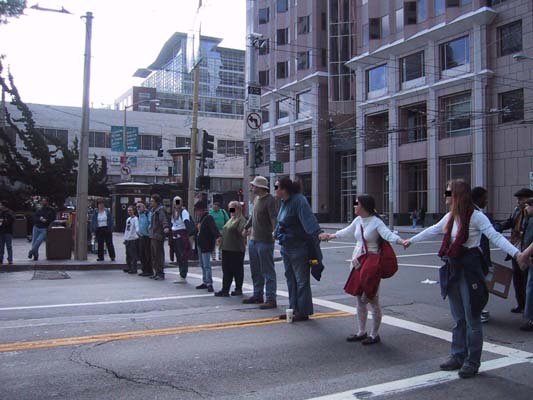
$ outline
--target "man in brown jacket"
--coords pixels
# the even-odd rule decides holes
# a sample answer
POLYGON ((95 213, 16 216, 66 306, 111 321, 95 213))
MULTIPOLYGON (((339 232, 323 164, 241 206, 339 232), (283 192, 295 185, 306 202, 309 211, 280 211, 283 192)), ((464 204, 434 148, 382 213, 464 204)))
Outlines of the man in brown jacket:
POLYGON ((153 194, 151 197, 151 223, 149 231, 151 250, 151 258, 154 274, 151 278, 155 280, 165 280, 164 267, 164 237, 168 234, 170 226, 164 207, 161 203, 161 197, 157 194, 153 194))

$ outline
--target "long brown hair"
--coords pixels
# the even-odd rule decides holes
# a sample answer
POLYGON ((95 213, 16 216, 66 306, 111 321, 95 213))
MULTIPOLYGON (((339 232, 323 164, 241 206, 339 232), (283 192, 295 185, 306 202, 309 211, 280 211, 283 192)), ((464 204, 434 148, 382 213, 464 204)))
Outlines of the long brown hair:
MULTIPOLYGON (((452 216, 451 221, 458 219, 458 222, 460 229, 466 221, 469 221, 474 210, 474 206, 472 198, 472 193, 470 185, 465 181, 461 179, 451 181, 450 185, 452 193, 452 201, 451 210, 452 216)), ((453 222, 449 225, 453 226, 453 222)))

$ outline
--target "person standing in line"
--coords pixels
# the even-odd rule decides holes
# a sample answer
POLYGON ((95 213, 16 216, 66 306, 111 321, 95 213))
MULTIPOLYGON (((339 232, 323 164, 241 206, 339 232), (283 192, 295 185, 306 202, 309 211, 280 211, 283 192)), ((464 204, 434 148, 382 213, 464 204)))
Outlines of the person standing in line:
POLYGON ((242 233, 247 221, 242 214, 242 205, 237 201, 233 201, 229 203, 229 209, 231 217, 229 221, 224 225, 219 243, 219 247, 222 253, 222 260, 223 282, 222 289, 214 295, 218 297, 227 297, 230 295, 230 290, 233 279, 235 279, 235 289, 231 294, 233 296, 241 296, 244 276, 244 260, 246 244, 246 238, 242 233))
POLYGON ((440 365, 441 370, 448 371, 458 370, 459 378, 472 378, 477 374, 480 366, 483 343, 483 332, 481 320, 481 312, 489 299, 483 271, 483 256, 479 248, 482 233, 492 243, 517 260, 520 256, 520 251, 495 230, 487 217, 481 212, 474 208, 470 186, 464 180, 454 180, 448 185, 445 196, 451 198, 451 210, 436 224, 426 229, 405 242, 404 247, 408 248, 410 244, 428 240, 444 232, 444 238, 438 255, 446 264, 440 270, 441 292, 444 298, 448 297, 452 316, 455 323, 452 334, 451 354, 447 360, 440 365))
POLYGON ((12 247, 13 227, 15 216, 13 212, 9 209, 4 201, 0 201, 0 264, 3 264, 4 258, 4 251, 7 250, 7 258, 8 264, 13 264, 13 251, 12 247))
POLYGON ((161 202, 161 197, 157 194, 153 194, 151 197, 151 219, 149 232, 150 234, 150 249, 153 273, 152 279, 160 281, 165 279, 164 268, 165 255, 164 248, 164 241, 165 237, 169 232, 169 224, 165 209, 161 202))
MULTIPOLYGON (((482 187, 476 187, 472 189, 472 199, 474 204, 474 208, 479 211, 486 215, 485 210, 488 204, 488 193, 486 189, 482 187)), ((480 247, 484 260, 486 268, 482 271, 487 275, 492 268, 491 253, 489 239, 483 234, 480 240, 480 247)), ((484 308, 481 313, 481 323, 487 323, 490 319, 490 312, 484 308)), ((488 216, 487 217, 494 227, 494 221, 488 216)))
MULTIPOLYGON (((509 218, 500 225, 498 230, 501 232, 507 229, 511 229, 511 236, 510 240, 512 244, 519 248, 521 247, 524 232, 525 224, 527 217, 525 209, 525 203, 527 199, 533 197, 533 191, 527 188, 522 188, 515 193, 514 196, 517 200, 517 205, 509 218)), ((515 260, 512 260, 513 270, 513 283, 517 305, 517 306, 510 311, 513 313, 522 314, 525 308, 526 288, 526 284, 528 276, 528 270, 523 271, 515 260)))
POLYGON ((49 205, 49 201, 48 197, 41 197, 41 208, 34 214, 33 219, 32 239, 32 243, 31 248, 28 254, 28 258, 30 259, 33 257, 36 262, 39 257, 38 251, 40 246, 42 242, 46 240, 47 232, 49 226, 55 219, 55 212, 49 205))
POLYGON ((244 236, 251 236, 248 246, 251 272, 254 290, 252 296, 243 300, 243 304, 261 304, 260 309, 272 309, 277 308, 276 296, 277 284, 276 273, 274 263, 274 243, 273 232, 276 226, 277 216, 277 208, 275 199, 269 192, 269 184, 267 178, 260 176, 256 176, 250 184, 252 193, 256 196, 252 213, 244 229, 244 236), (266 300, 264 303, 264 292, 266 295, 266 300))
POLYGON ((131 274, 137 274, 138 253, 139 237, 139 227, 138 218, 135 214, 135 210, 133 206, 129 206, 127 210, 128 214, 125 227, 124 236, 124 240, 126 255, 126 262, 128 268, 123 270, 125 272, 131 274))
MULTIPOLYGON (((526 284, 526 298, 524 312, 524 323, 520 326, 520 330, 529 332, 533 332, 533 273, 529 270, 527 283, 526 284)), ((533 248, 533 198, 529 198, 525 203, 526 207, 525 208, 527 215, 527 219, 525 225, 523 238, 521 246, 524 253, 531 250, 528 249, 533 248)), ((529 263, 522 263, 522 269, 525 270, 531 269, 531 259, 529 263)))
POLYGON ((189 232, 188 225, 192 223, 190 214, 183 206, 183 201, 181 197, 175 196, 172 202, 171 231, 170 236, 173 244, 173 250, 178 267, 180 276, 174 283, 185 283, 188 272, 188 262, 192 252, 192 248, 189 238, 190 233, 189 232))
POLYGON ((413 210, 411 214, 412 225, 412 229, 415 230, 417 226, 417 221, 419 217, 418 214, 417 210, 413 210))
MULTIPOLYGON (((220 202, 214 202, 213 207, 209 214, 212 216, 215 221, 217 227, 220 233, 223 229, 230 218, 225 210, 221 206, 220 202)), ((216 245, 215 250, 212 255, 212 259, 214 262, 217 258, 217 251, 218 253, 218 260, 222 259, 221 251, 218 245, 216 245)))
MULTIPOLYGON (((310 261, 309 242, 325 237, 311 209, 307 200, 300 192, 299 184, 286 177, 279 180, 275 185, 276 195, 282 202, 277 219, 277 223, 274 235, 281 246, 281 252, 285 268, 285 274, 289 295, 289 306, 294 312, 293 321, 308 321, 310 316, 314 313, 310 280, 310 261)), ((286 314, 282 314, 279 319, 286 319, 286 314)))
POLYGON ((210 292, 214 292, 213 285, 211 263, 211 254, 214 250, 216 241, 220 235, 219 231, 212 216, 207 211, 207 206, 204 201, 199 201, 193 206, 198 217, 197 232, 197 244, 199 260, 203 275, 202 284, 196 287, 196 289, 206 289, 210 292))
MULTIPOLYGON (((355 238, 356 244, 352 255, 351 268, 361 269, 358 259, 364 252, 364 242, 365 240, 369 253, 378 253, 380 250, 380 242, 383 240, 401 245, 405 244, 404 240, 390 230, 378 216, 375 207, 375 200, 372 196, 366 195, 360 195, 354 205, 354 211, 357 216, 348 227, 338 231, 334 234, 327 235, 327 241, 335 238, 351 240, 355 238)), ((348 336, 347 342, 360 342, 364 345, 369 345, 380 343, 379 329, 381 324, 382 316, 382 312, 379 300, 379 288, 378 292, 373 299, 369 299, 366 295, 356 296, 358 331, 356 334, 348 336), (373 326, 369 336, 366 329, 368 314, 368 305, 370 305, 373 321, 373 326)))
POLYGON ((139 255, 139 259, 141 263, 142 270, 139 276, 148 277, 153 275, 151 264, 150 249, 150 239, 149 235, 150 219, 150 215, 143 201, 139 201, 136 206, 138 215, 138 221, 139 229, 138 227, 139 240, 138 245, 139 255))
POLYGON ((116 256, 113 241, 113 231, 114 227, 113 218, 110 210, 105 207, 104 199, 101 198, 97 200, 97 210, 93 215, 91 221, 91 232, 95 235, 97 243, 97 261, 104 261, 104 242, 106 246, 111 261, 115 261, 116 256))

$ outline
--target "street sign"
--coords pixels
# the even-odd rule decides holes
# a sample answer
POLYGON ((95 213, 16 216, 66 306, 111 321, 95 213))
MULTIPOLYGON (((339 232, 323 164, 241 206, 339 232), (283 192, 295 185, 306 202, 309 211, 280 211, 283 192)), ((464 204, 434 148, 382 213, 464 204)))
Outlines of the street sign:
POLYGON ((125 165, 121 167, 121 178, 123 181, 127 181, 130 180, 131 174, 131 168, 128 166, 125 165))
POLYGON ((261 87, 255 86, 248 86, 248 108, 252 110, 260 110, 261 108, 260 100, 261 96, 261 87))
POLYGON ((529 185, 531 190, 533 190, 533 171, 530 171, 529 174, 529 185))
POLYGON ((284 172, 284 165, 282 161, 270 161, 270 173, 281 174, 284 172))
POLYGON ((250 129, 254 130, 258 130, 261 126, 261 117, 258 113, 252 112, 248 114, 247 119, 247 124, 250 129))
MULTIPOLYGON (((111 126, 111 150, 117 152, 123 152, 123 126, 111 126)), ((126 139, 127 143, 127 152, 138 152, 138 134, 139 130, 138 127, 126 127, 127 135, 126 139)))

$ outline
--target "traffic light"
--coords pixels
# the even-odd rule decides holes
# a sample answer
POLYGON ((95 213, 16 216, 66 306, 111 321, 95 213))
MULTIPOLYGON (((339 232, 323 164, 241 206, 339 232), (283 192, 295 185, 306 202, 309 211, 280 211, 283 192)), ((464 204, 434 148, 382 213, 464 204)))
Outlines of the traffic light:
POLYGON ((256 144, 254 149, 255 161, 256 166, 262 165, 264 162, 264 146, 261 144, 256 144))
POLYGON ((204 160, 208 159, 212 159, 214 154, 214 137, 213 135, 209 135, 207 131, 203 129, 202 148, 202 159, 204 160))
POLYGON ((164 151, 161 147, 160 149, 159 147, 157 155, 159 157, 163 157, 164 155, 164 151))

